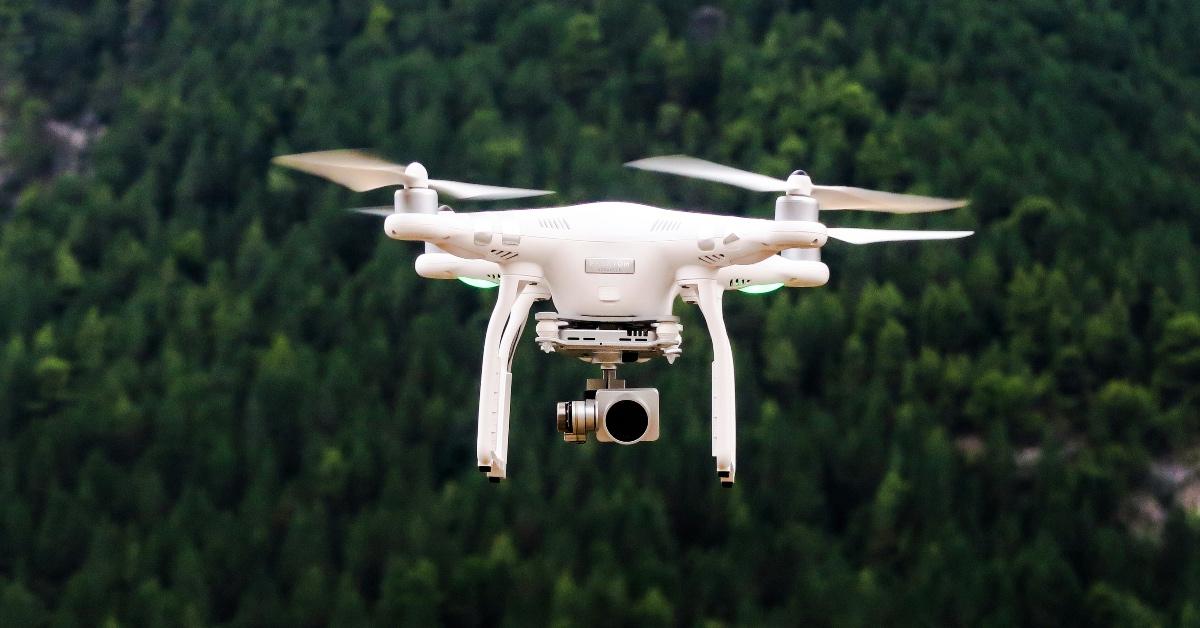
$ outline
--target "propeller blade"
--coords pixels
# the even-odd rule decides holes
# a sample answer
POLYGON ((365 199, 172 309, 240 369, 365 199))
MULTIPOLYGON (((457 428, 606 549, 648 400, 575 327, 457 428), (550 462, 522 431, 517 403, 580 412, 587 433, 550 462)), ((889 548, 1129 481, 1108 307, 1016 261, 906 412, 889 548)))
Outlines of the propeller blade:
POLYGON ((965 206, 968 201, 960 199, 949 199, 885 192, 854 187, 813 185, 812 196, 818 200, 822 210, 840 210, 847 209, 876 211, 894 213, 916 213, 945 210, 965 206))
POLYGON ((852 244, 864 244, 899 241, 936 240, 956 239, 973 235, 974 231, 938 231, 867 229, 861 228, 835 228, 827 228, 827 236, 852 244))
POLYGON ((382 216, 388 216, 396 212, 393 205, 387 205, 385 206, 365 207, 349 209, 346 211, 364 214, 382 216))
POLYGON ((626 166, 639 169, 696 178, 732 185, 759 192, 783 191, 787 190, 787 181, 745 171, 700 159, 681 155, 669 155, 642 159, 625 163, 626 166))
POLYGON ((328 179, 358 192, 362 192, 393 185, 405 185, 419 182, 405 173, 405 167, 381 159, 367 153, 355 150, 331 150, 282 156, 272 159, 273 163, 298 170, 328 179))
POLYGON ((553 191, 543 190, 514 188, 467 183, 444 180, 429 180, 429 186, 441 193, 463 200, 501 200, 540 196, 554 193, 553 191))
POLYGON ((342 149, 282 156, 272 159, 273 163, 325 178, 345 186, 358 193, 388 186, 404 185, 412 187, 429 187, 450 197, 466 200, 489 200, 512 199, 551 194, 553 191, 513 188, 475 184, 444 180, 427 180, 424 168, 417 163, 415 173, 407 167, 387 161, 362 151, 342 149))
MULTIPOLYGON (((836 210, 851 209, 897 213, 913 213, 943 210, 965 206, 966 200, 948 199, 885 192, 853 187, 813 185, 811 195, 819 201, 822 209, 836 210)), ((625 165, 634 168, 707 180, 732 185, 759 192, 783 192, 789 190, 788 181, 745 171, 700 159, 681 155, 671 155, 647 158, 629 162, 625 165)))

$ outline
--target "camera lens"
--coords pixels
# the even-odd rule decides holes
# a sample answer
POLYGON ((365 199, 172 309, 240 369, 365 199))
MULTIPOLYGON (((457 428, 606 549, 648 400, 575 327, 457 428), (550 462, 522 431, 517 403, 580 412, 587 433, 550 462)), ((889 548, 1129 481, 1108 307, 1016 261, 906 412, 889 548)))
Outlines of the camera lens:
POLYGON ((649 416, 644 406, 636 401, 625 399, 616 402, 608 408, 605 418, 605 426, 613 438, 626 443, 636 441, 645 434, 649 425, 649 416))

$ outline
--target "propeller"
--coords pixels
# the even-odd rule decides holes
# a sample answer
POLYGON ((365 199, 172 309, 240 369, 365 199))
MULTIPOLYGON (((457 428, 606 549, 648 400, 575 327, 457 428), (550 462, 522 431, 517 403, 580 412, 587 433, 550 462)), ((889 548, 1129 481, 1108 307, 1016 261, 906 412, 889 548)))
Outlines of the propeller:
POLYGON ((835 227, 826 229, 828 236, 847 243, 856 244, 866 244, 882 242, 959 239, 973 235, 974 231, 933 231, 911 230, 897 230, 858 228, 842 228, 835 227))
POLYGON ((385 217, 395 213, 395 208, 391 204, 386 206, 363 207, 357 208, 352 208, 345 211, 363 214, 383 216, 385 217))
POLYGON ((363 192, 383 187, 400 185, 410 188, 430 188, 440 193, 462 200, 497 200, 523 198, 551 194, 553 191, 502 187, 433 179, 429 179, 426 169, 420 163, 414 162, 406 166, 392 163, 365 152, 354 150, 332 150, 282 156, 272 159, 273 163, 325 178, 358 192, 363 192))
POLYGON ((820 209, 827 210, 853 209, 894 213, 916 213, 945 210, 964 206, 968 201, 892 193, 853 187, 815 185, 804 171, 796 171, 785 180, 745 171, 689 156, 672 155, 646 158, 626 163, 628 167, 713 181, 761 192, 784 192, 790 195, 810 196, 820 203, 820 209))

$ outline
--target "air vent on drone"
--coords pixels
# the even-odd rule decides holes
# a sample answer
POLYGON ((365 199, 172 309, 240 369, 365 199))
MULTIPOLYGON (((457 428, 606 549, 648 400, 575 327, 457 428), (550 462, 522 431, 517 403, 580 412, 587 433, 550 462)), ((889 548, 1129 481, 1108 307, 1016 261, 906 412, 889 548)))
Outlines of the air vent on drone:
POLYGON ((725 260, 726 256, 723 254, 706 254, 708 255, 703 255, 698 258, 701 261, 710 264, 720 264, 725 260))
POLYGON ((493 249, 489 251, 492 255, 500 259, 508 261, 516 258, 519 254, 514 251, 509 251, 497 249, 493 249))
POLYGON ((539 218, 539 225, 545 229, 556 230, 570 230, 570 226, 566 219, 562 218, 539 218))

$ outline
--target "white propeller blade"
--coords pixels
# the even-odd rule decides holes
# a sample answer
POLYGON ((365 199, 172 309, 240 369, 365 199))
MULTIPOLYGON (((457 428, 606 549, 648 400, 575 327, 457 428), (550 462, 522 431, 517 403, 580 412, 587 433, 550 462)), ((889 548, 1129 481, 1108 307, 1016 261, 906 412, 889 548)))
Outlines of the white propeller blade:
POLYGON ((702 179, 732 185, 759 192, 785 191, 787 187, 786 181, 683 155, 669 155, 642 159, 625 163, 626 166, 644 170, 702 179))
MULTIPOLYGON (((911 213, 936 211, 966 206, 966 200, 949 199, 885 192, 853 187, 813 185, 811 194, 826 210, 853 209, 897 213, 911 213)), ((761 192, 786 192, 789 186, 787 181, 745 171, 700 159, 681 155, 671 155, 638 160, 625 164, 634 168, 714 181, 761 192)))
POLYGON ((420 181, 406 174, 404 167, 356 150, 331 150, 282 156, 272 159, 273 163, 325 178, 345 186, 357 192, 362 192, 393 185, 409 185, 420 181))
POLYGON ((822 210, 839 210, 848 209, 878 211, 893 213, 917 213, 943 210, 962 207, 968 203, 964 199, 948 199, 915 195, 893 193, 853 187, 814 185, 812 196, 818 200, 822 210))
POLYGON ((424 168, 416 165, 418 174, 409 171, 407 167, 384 160, 365 152, 354 150, 332 150, 281 156, 273 159, 273 163, 325 178, 345 186, 357 192, 367 191, 387 186, 404 185, 414 187, 429 187, 454 198, 480 200, 495 200, 520 198, 550 194, 551 191, 490 186, 444 180, 431 180, 426 178, 424 168))
POLYGON ((443 180, 429 180, 428 185, 439 192, 458 199, 467 200, 497 200, 523 198, 551 194, 554 191, 544 190, 515 188, 485 185, 443 180))
POLYGON ((383 216, 388 216, 396 213, 394 206, 376 206, 374 207, 365 207, 348 209, 347 211, 364 214, 383 216))
POLYGON ((973 235, 974 231, 934 231, 912 230, 897 230, 854 228, 838 228, 834 227, 826 229, 828 236, 851 244, 866 244, 882 242, 926 240, 940 240, 961 238, 973 235))

